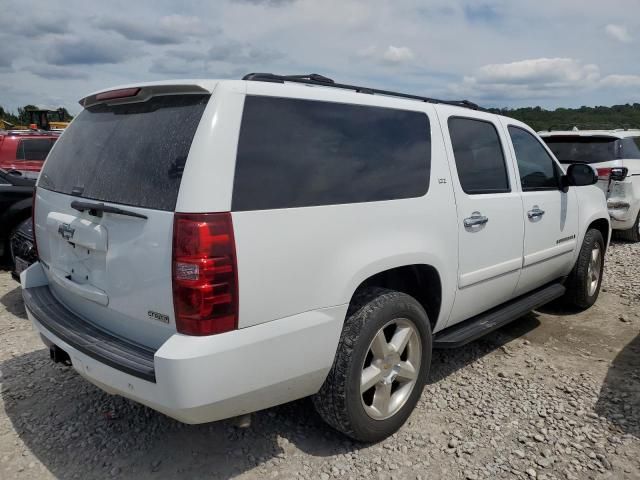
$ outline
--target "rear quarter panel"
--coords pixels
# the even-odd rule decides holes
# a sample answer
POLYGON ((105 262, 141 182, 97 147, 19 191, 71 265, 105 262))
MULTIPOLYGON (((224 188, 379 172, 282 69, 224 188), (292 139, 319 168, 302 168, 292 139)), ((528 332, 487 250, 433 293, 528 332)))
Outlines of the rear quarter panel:
MULTIPOLYGON (((429 115, 432 141, 432 159, 429 191, 424 197, 389 201, 271 210, 232 212, 238 261, 239 295, 239 327, 246 327, 316 309, 348 304, 358 285, 372 275, 391 268, 413 264, 429 264, 438 270, 443 287, 439 324, 445 324, 454 298, 457 269, 457 222, 449 171, 438 121, 432 106, 416 102, 363 95, 354 101, 354 94, 331 89, 276 85, 255 82, 248 84, 249 93, 373 105, 425 112, 429 115)), ((200 170, 202 178, 195 180, 196 172, 184 176, 178 203, 178 211, 224 211, 230 209, 235 157, 242 106, 241 97, 235 84, 224 88, 221 82, 213 95, 231 124, 222 127, 212 118, 212 131, 209 137, 206 158, 199 168, 206 164, 209 168, 200 170), (210 181, 206 200, 202 202, 183 190, 192 183, 202 185, 210 181), (225 144, 221 143, 224 134, 225 144)))

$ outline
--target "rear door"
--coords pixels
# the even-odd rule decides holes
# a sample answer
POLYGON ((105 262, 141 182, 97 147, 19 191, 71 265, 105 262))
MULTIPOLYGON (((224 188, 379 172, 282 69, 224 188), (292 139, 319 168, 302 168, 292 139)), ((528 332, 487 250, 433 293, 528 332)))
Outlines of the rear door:
POLYGON ((60 302, 86 319, 112 332, 145 345, 158 347, 174 331, 171 268, 173 217, 183 171, 193 139, 210 96, 199 89, 197 93, 153 95, 153 90, 144 90, 138 95, 145 101, 131 102, 98 103, 84 109, 66 130, 50 153, 39 178, 36 200, 36 236, 40 258, 50 281, 50 287, 60 302))
POLYGON ((561 190, 560 178, 562 174, 561 168, 534 133, 523 126, 504 122, 512 144, 510 150, 515 159, 522 191, 523 219, 525 227, 523 269, 515 294, 520 295, 569 273, 572 267, 574 257, 573 253, 577 245, 578 223, 578 208, 575 188, 570 188, 566 193, 561 190))
POLYGON ((441 120, 450 135, 445 135, 452 173, 458 218, 459 258, 458 287, 449 326, 511 299, 520 274, 522 262, 523 228, 522 205, 519 191, 515 187, 513 167, 507 160, 505 144, 495 116, 479 112, 473 112, 473 117, 461 116, 460 109, 444 107, 437 111, 441 120))

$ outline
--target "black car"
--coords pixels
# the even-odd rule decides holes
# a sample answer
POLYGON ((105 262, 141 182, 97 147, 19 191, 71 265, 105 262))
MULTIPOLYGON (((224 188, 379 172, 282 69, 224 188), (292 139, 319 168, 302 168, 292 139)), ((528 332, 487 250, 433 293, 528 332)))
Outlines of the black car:
POLYGON ((30 217, 20 223, 11 235, 10 240, 11 258, 13 263, 12 277, 19 282, 19 274, 29 266, 37 261, 37 252, 34 239, 32 218, 30 217))
POLYGON ((0 259, 5 262, 10 260, 10 238, 17 230, 22 222, 30 218, 32 208, 34 187, 36 179, 35 175, 30 175, 26 173, 13 170, 9 171, 0 169, 0 259))

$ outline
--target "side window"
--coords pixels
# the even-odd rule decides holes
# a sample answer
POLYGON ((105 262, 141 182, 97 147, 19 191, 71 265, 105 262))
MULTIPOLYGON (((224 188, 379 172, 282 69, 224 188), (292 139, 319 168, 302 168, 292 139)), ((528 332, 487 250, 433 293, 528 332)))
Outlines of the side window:
POLYGON ((452 117, 447 120, 459 179, 464 192, 468 194, 481 194, 510 192, 508 177, 503 150, 497 130, 491 122, 476 119, 457 117, 452 117))
POLYGON ((25 139, 20 141, 17 148, 16 159, 21 160, 45 160, 55 141, 51 139, 25 139))
POLYGON ((556 164, 541 143, 529 132, 521 128, 509 125, 508 130, 513 144, 520 175, 520 179, 523 191, 547 190, 559 188, 559 174, 556 164))
POLYGON ((232 202, 232 211, 242 211, 304 207, 402 199, 422 196, 427 192, 430 178, 431 148, 429 119, 425 113, 377 107, 298 99, 261 96, 246 96, 238 145, 232 202))

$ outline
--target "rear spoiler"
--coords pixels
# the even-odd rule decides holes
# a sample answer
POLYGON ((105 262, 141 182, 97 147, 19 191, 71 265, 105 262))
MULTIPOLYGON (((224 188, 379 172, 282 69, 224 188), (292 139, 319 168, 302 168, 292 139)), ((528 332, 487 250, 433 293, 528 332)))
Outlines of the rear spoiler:
POLYGON ((110 105, 129 103, 145 102, 154 96, 162 95, 183 94, 197 94, 210 93, 208 90, 198 85, 150 85, 152 86, 132 87, 122 88, 95 93, 81 99, 78 103, 84 108, 103 103, 110 105))

